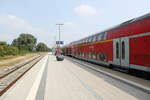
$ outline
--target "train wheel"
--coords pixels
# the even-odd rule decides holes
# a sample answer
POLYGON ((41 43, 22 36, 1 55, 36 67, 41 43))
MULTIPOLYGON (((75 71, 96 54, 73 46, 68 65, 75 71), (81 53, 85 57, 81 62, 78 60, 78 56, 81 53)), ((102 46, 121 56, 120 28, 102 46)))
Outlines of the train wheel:
POLYGON ((109 68, 113 69, 114 66, 111 64, 110 63, 109 68))

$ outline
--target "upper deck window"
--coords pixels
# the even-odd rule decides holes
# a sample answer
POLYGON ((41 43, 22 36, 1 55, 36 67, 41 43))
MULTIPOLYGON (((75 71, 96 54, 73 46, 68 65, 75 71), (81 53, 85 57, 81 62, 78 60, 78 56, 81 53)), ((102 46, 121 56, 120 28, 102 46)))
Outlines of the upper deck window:
POLYGON ((82 45, 84 42, 84 40, 82 40, 82 45))
POLYGON ((83 43, 86 43, 86 40, 84 38, 83 43))
POLYGON ((89 41, 90 42, 92 42, 92 38, 90 36, 89 41))
POLYGON ((86 43, 88 43, 88 39, 86 39, 86 43))
POLYGON ((98 41, 102 40, 102 34, 99 34, 98 37, 98 41))
POLYGON ((106 40, 107 38, 107 32, 105 32, 104 35, 103 40, 106 40))
POLYGON ((82 44, 82 40, 80 40, 80 44, 82 44))
POLYGON ((97 41, 96 40, 96 36, 93 37, 93 42, 97 41))

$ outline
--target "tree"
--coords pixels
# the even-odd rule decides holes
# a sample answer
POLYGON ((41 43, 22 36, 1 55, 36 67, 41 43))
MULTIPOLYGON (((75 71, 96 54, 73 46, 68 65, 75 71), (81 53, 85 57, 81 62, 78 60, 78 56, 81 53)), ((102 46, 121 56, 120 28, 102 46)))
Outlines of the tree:
POLYGON ((11 45, 17 47, 18 46, 17 41, 17 39, 15 39, 13 40, 11 45))
POLYGON ((0 41, 0 46, 3 46, 8 44, 4 41, 0 41))
POLYGON ((48 49, 47 45, 41 42, 36 46, 36 51, 48 51, 48 49))
POLYGON ((29 51, 33 51, 34 48, 36 44, 37 40, 33 35, 29 34, 21 33, 23 34, 19 34, 21 35, 16 39, 13 40, 12 45, 17 47, 21 50, 29 51))
POLYGON ((47 51, 50 52, 53 50, 50 48, 49 47, 47 51))

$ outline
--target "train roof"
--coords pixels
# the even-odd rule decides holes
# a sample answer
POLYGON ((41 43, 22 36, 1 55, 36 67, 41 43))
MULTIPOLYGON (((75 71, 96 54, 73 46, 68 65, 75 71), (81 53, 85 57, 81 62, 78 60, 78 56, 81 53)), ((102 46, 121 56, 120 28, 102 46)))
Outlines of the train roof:
POLYGON ((114 29, 119 28, 123 26, 125 26, 132 23, 146 18, 150 17, 150 13, 148 13, 144 15, 136 18, 134 18, 130 20, 124 22, 118 25, 111 27, 113 28, 106 29, 100 32, 95 33, 97 34, 93 34, 91 35, 76 41, 70 43, 74 43, 73 44, 82 40, 86 39, 90 37, 92 37, 96 35, 101 34, 105 32, 110 31, 114 29))

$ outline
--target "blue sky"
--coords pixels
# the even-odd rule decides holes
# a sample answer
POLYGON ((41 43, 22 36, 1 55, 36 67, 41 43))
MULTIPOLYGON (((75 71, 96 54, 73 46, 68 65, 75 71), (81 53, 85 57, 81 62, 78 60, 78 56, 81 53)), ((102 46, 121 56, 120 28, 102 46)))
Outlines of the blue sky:
POLYGON ((137 17, 150 12, 150 0, 0 0, 0 40, 3 41, 7 41, 9 44, 15 38, 19 36, 20 33, 30 33, 34 35, 34 36, 38 38, 38 42, 45 42, 48 46, 52 46, 54 43, 54 41, 58 39, 58 26, 55 25, 59 23, 62 23, 65 25, 61 27, 61 34, 62 32, 61 39, 66 43, 68 43, 79 39, 96 33, 121 23, 121 22, 126 21, 135 17, 137 17))

